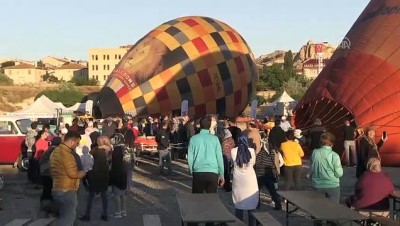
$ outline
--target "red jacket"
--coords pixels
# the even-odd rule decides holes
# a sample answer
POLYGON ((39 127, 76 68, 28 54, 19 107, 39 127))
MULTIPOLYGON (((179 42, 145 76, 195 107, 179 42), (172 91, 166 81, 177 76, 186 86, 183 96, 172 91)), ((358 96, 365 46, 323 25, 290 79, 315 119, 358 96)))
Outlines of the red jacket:
POLYGON ((357 209, 382 210, 389 210, 390 206, 388 196, 393 193, 395 189, 391 180, 387 175, 383 172, 376 173, 371 171, 365 171, 359 179, 356 185, 355 190, 355 194, 347 199, 347 204, 357 209))

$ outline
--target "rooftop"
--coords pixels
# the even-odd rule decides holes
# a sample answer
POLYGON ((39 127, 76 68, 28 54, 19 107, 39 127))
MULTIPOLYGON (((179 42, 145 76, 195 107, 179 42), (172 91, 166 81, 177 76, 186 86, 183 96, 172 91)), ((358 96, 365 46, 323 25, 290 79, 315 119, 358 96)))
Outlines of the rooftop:
POLYGON ((59 69, 81 69, 88 68, 80 64, 74 63, 68 63, 66 64, 65 64, 60 67, 56 68, 56 70, 59 69))

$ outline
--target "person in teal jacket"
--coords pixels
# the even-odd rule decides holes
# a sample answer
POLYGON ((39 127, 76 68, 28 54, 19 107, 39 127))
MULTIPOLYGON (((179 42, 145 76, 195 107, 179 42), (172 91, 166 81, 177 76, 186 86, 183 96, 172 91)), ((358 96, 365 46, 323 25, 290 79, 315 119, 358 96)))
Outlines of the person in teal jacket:
POLYGON ((322 147, 313 151, 311 158, 310 177, 312 186, 317 192, 321 193, 330 199, 338 203, 339 203, 340 199, 340 178, 343 174, 343 169, 341 163, 340 158, 338 154, 331 149, 335 141, 335 138, 333 134, 327 132, 322 134, 320 141, 322 147))
POLYGON ((189 171, 193 176, 192 189, 192 193, 216 193, 217 191, 218 185, 223 186, 224 182, 224 171, 222 151, 221 145, 217 136, 210 134, 209 130, 211 125, 211 120, 207 117, 201 119, 200 124, 201 129, 199 134, 195 135, 190 138, 188 150, 188 159, 189 171))

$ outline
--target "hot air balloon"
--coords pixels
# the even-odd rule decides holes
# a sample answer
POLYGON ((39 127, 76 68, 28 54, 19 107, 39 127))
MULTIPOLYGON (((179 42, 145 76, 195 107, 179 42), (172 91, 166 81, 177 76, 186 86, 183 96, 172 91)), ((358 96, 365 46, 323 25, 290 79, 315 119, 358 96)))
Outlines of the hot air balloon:
POLYGON ((240 114, 250 102, 255 93, 255 87, 258 77, 258 71, 254 62, 254 57, 248 45, 240 34, 226 24, 212 18, 196 16, 189 16, 175 19, 162 24, 151 31, 137 42, 127 53, 113 71, 100 92, 98 104, 102 113, 103 117, 127 113, 140 116, 155 115, 180 111, 182 101, 188 101, 188 116, 200 116, 208 114, 217 114, 234 117, 240 114))
MULTIPOLYGON (((358 128, 363 128, 367 126, 374 126, 376 131, 376 141, 379 140, 383 131, 387 131, 388 139, 379 151, 384 165, 400 165, 400 70, 400 0, 372 0, 361 14, 336 50, 329 62, 310 87, 300 102, 295 112, 295 119, 296 127, 308 129, 316 118, 320 118, 323 124, 339 138, 343 139, 344 119, 353 120, 358 128)), ((343 142, 337 141, 338 150, 343 150, 343 142)))

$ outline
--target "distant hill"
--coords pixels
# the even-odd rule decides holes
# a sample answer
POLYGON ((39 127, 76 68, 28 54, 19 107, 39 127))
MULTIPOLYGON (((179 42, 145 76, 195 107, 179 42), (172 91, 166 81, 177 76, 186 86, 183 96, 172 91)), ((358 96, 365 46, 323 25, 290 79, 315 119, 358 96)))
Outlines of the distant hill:
MULTIPOLYGON (((47 84, 49 85, 35 85, 27 86, 29 85, 23 86, 18 85, 10 86, 0 86, 0 112, 11 112, 15 111, 20 110, 28 106, 34 102, 34 97, 39 93, 49 88, 56 88, 58 85, 47 84)), ((102 87, 94 86, 78 86, 77 89, 86 95, 90 94, 94 92, 99 92, 102 87)))
MULTIPOLYGON (((316 55, 315 48, 317 44, 323 44, 323 54, 324 52, 323 58, 330 58, 337 47, 333 45, 326 42, 317 42, 309 41, 304 45, 302 46, 298 52, 292 50, 294 58, 294 66, 297 68, 301 67, 303 62, 309 59, 315 59, 316 55)), ((287 51, 281 50, 277 50, 271 53, 262 55, 256 59, 256 63, 259 67, 266 66, 270 66, 276 63, 284 63, 284 56, 287 51)))

